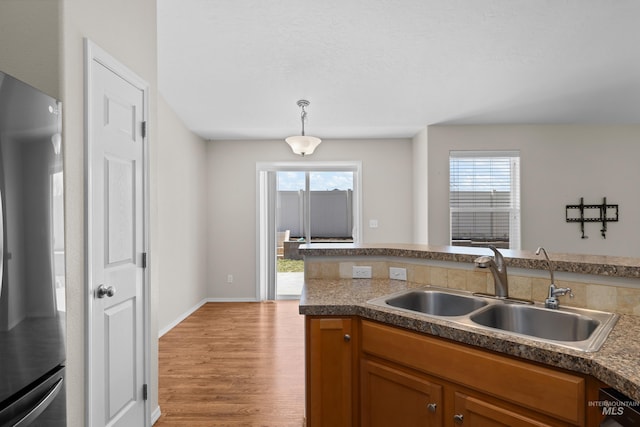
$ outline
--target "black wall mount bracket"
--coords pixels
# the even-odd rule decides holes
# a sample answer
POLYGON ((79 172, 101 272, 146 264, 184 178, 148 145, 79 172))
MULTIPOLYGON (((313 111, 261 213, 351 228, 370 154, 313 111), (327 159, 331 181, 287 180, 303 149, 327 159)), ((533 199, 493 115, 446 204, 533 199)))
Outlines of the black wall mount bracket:
POLYGON ((602 204, 584 204, 584 200, 581 196, 579 205, 566 205, 566 222, 573 222, 580 223, 581 233, 581 238, 584 239, 589 238, 585 234, 584 224, 590 222, 597 222, 602 224, 602 227, 600 231, 603 238, 606 238, 607 226, 608 222, 618 222, 619 218, 617 204, 607 204, 606 197, 603 198, 602 204))

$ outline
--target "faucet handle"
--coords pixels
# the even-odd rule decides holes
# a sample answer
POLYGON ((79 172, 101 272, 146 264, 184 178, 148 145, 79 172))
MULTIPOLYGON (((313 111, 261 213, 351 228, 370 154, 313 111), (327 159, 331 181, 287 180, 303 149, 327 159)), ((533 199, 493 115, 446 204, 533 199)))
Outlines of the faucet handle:
POLYGON ((571 288, 569 287, 565 287, 567 288, 556 288, 556 293, 559 295, 563 296, 569 294, 570 299, 571 298, 574 298, 574 295, 571 288))
POLYGON ((499 250, 493 245, 488 245, 488 248, 493 251, 494 255, 495 261, 500 268, 504 262, 503 256, 499 250))

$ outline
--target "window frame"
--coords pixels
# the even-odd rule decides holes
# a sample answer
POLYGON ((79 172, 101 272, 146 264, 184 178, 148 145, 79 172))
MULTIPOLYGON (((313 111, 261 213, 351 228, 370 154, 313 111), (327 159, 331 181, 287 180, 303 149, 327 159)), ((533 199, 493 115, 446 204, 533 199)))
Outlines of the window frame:
MULTIPOLYGON (((508 213, 509 217, 509 249, 521 249, 521 212, 520 175, 521 159, 519 150, 450 150, 449 156, 449 244, 459 246, 486 246, 492 242, 480 242, 474 244, 472 240, 469 245, 461 243, 456 244, 453 239, 454 221, 454 213, 484 213, 488 212, 501 213, 508 213), (454 172, 459 177, 459 173, 452 171, 453 166, 452 163, 455 159, 461 158, 472 159, 492 159, 509 158, 509 201, 508 206, 474 206, 464 207, 454 206, 452 201, 453 191, 452 180, 454 172)), ((484 190, 486 193, 490 190, 484 190)), ((493 189, 490 191, 497 191, 493 189)))

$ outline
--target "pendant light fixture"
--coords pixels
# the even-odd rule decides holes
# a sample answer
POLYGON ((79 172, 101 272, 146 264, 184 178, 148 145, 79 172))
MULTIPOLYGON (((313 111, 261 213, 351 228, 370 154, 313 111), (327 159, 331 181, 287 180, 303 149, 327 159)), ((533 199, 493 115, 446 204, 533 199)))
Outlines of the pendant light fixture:
POLYGON ((290 146, 294 153, 303 156, 312 154, 317 146, 321 143, 321 139, 313 136, 306 136, 304 128, 307 115, 305 108, 310 105, 310 101, 302 99, 302 100, 297 101, 297 105, 301 108, 301 114, 302 130, 301 135, 287 137, 285 140, 290 146))

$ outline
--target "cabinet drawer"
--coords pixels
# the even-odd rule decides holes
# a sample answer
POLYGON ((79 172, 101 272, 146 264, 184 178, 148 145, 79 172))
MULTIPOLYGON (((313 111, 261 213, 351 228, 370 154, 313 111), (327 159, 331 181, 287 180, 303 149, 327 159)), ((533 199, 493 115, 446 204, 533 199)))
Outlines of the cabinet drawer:
POLYGON ((421 426, 438 427, 442 426, 444 405, 443 404, 443 387, 430 381, 413 374, 408 374, 388 366, 364 359, 361 362, 361 413, 362 427, 377 427, 388 426, 417 427, 421 426))
MULTIPOLYGON (((469 427, 481 427, 498 426, 521 427, 550 427, 549 423, 493 404, 485 401, 481 398, 466 395, 465 393, 455 392, 455 417, 463 420, 462 425, 469 427)), ((559 421, 551 425, 562 425, 567 426, 564 422, 559 421)))
POLYGON ((585 382, 584 378, 467 346, 420 334, 368 321, 362 321, 362 351, 403 365, 471 388, 575 424, 584 424, 585 382))

